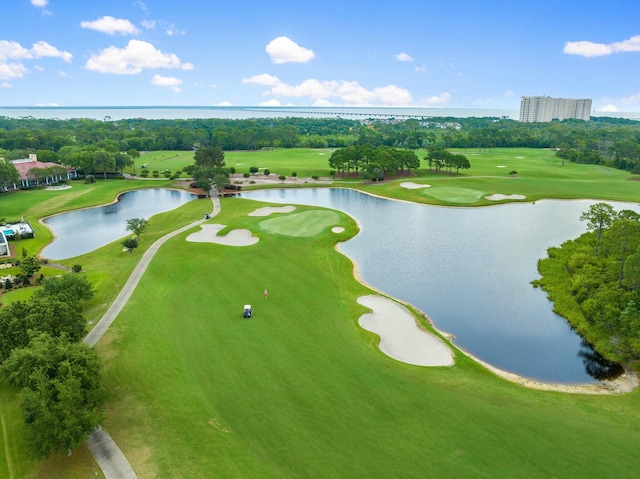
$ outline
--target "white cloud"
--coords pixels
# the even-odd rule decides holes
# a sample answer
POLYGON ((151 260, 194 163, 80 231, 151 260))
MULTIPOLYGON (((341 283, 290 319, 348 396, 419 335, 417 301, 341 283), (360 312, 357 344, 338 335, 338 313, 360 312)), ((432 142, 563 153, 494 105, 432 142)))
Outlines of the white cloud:
POLYGON ((210 88, 216 89, 218 88, 217 84, 210 84, 210 88))
POLYGON ((314 101, 316 105, 339 103, 345 106, 409 106, 413 103, 411 93, 406 89, 393 85, 379 87, 369 90, 355 81, 334 80, 330 81, 321 81, 314 79, 307 79, 297 85, 291 85, 280 81, 277 77, 268 74, 264 74, 242 79, 243 83, 271 87, 262 94, 276 98, 294 97, 299 98, 307 97, 314 101))
POLYGON ((242 79, 242 83, 246 83, 267 86, 274 86, 280 84, 280 80, 276 77, 269 74, 262 74, 258 75, 255 75, 251 77, 242 79))
POLYGON ((127 19, 118 19, 111 16, 105 16, 93 21, 81 21, 81 27, 85 29, 89 29, 112 35, 116 34, 125 35, 136 35, 141 32, 127 19))
POLYGON ((270 100, 260 103, 259 106, 263 106, 272 107, 282 106, 280 102, 276 99, 270 99, 270 100))
POLYGON ((21 61, 47 57, 60 58, 69 63, 72 58, 72 54, 65 51, 61 51, 44 41, 40 41, 33 44, 31 49, 26 48, 14 41, 0 40, 0 80, 19 78, 23 77, 28 70, 21 61))
POLYGON ((144 20, 140 22, 143 27, 147 29, 152 29, 156 27, 157 21, 155 20, 144 20))
POLYGON ((149 11, 148 10, 148 8, 144 2, 140 0, 139 0, 135 2, 134 1, 134 5, 136 5, 140 8, 145 12, 149 11))
POLYGON ((59 104, 54 102, 50 103, 43 103, 40 102, 36 103, 37 108, 38 107, 55 107, 59 106, 59 104))
POLYGON ((623 103, 632 104, 640 103, 640 93, 637 93, 637 94, 626 97, 622 99, 622 101, 623 103))
POLYGON ((418 72, 422 72, 427 71, 427 69, 426 65, 423 65, 415 67, 415 71, 418 72))
POLYGON ((228 106, 232 106, 232 103, 228 101, 223 101, 218 103, 217 102, 216 106, 223 106, 221 107, 228 106))
POLYGON ((65 51, 61 51, 44 41, 40 41, 33 44, 31 51, 32 55, 36 58, 49 57, 60 58, 67 63, 70 63, 73 57, 71 53, 65 51))
POLYGON ((109 47, 92 56, 87 62, 85 66, 86 69, 103 73, 124 74, 138 74, 144 69, 169 68, 179 68, 185 70, 190 70, 194 68, 193 64, 189 63, 182 63, 178 57, 174 54, 164 53, 156 48, 150 43, 143 41, 131 39, 125 48, 121 49, 114 46, 109 47))
POLYGON ((0 85, 0 87, 5 88, 10 88, 13 86, 10 83, 6 82, 2 82, 0 85))
POLYGON ((180 92, 182 91, 179 86, 183 81, 177 78, 173 77, 167 77, 159 75, 154 75, 151 81, 153 85, 158 86, 167 86, 171 88, 175 92, 180 92))
POLYGON ((42 8, 48 5, 49 1, 47 0, 31 0, 31 4, 36 7, 38 8, 42 8))
POLYGON ((447 104, 451 101, 451 94, 448 92, 444 92, 439 95, 430 97, 424 102, 425 106, 439 106, 447 104))
POLYGON ((598 111, 605 112, 618 112, 619 110, 616 106, 612 104, 608 104, 599 109, 598 111))
POLYGON ((270 56, 272 63, 277 64, 292 62, 297 63, 305 63, 311 60, 315 57, 315 52, 300 46, 296 43, 287 37, 282 36, 276 38, 266 45, 266 53, 270 56))
POLYGON ((401 53, 396 55, 396 59, 399 61, 404 62, 413 62, 414 60, 411 56, 405 53, 401 53))
POLYGON ((506 90, 504 94, 506 97, 510 97, 515 96, 515 92, 514 91, 509 89, 510 90, 506 90))
POLYGON ((566 42, 563 51, 566 54, 571 54, 586 57, 594 57, 608 55, 615 53, 626 52, 636 52, 640 51, 640 34, 623 41, 606 44, 588 41, 566 42))

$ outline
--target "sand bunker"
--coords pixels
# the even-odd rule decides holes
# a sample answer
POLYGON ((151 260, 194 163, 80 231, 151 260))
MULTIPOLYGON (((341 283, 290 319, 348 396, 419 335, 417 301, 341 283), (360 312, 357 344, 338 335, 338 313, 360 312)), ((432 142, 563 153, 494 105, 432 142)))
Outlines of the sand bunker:
POLYGON ((414 317, 406 308, 391 300, 381 296, 369 295, 358 298, 358 303, 373 310, 363 315, 359 319, 360 326, 381 336, 379 347, 381 351, 392 358, 409 364, 421 366, 449 366, 453 364, 453 354, 449 347, 438 337, 420 328, 414 317))
POLYGON ((489 196, 485 196, 486 199, 493 201, 505 200, 509 199, 518 200, 526 199, 526 196, 517 194, 506 195, 502 194, 493 194, 489 196))
POLYGON ((506 165, 497 165, 497 168, 506 168, 506 165))
POLYGON ((50 191, 64 190, 72 188, 72 186, 68 185, 55 185, 53 186, 49 186, 45 188, 45 190, 50 191))
POLYGON ((426 184, 420 184, 412 182, 404 182, 400 184, 401 187, 409 189, 429 188, 432 185, 426 184))
POLYGON ((335 226, 337 227, 334 227, 330 230, 334 233, 340 233, 344 232, 345 228, 340 226, 335 226))
POLYGON ((266 207, 260 208, 248 214, 248 216, 268 216, 274 213, 289 213, 295 210, 295 206, 284 206, 280 207, 266 207))
POLYGON ((252 236, 251 230, 243 229, 238 229, 230 231, 227 235, 219 236, 216 234, 227 226, 219 224, 202 224, 201 226, 202 230, 191 234, 185 239, 190 242, 206 242, 230 246, 248 246, 258 242, 259 238, 252 236))

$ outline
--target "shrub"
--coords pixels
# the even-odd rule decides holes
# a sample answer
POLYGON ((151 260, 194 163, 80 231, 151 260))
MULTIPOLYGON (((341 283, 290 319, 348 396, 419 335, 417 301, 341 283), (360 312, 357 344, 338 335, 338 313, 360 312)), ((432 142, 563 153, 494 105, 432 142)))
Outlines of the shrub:
POLYGON ((143 178, 147 178, 149 174, 147 170, 144 170, 142 171, 140 176, 143 178))
POLYGON ((294 178, 298 177, 297 176, 297 172, 292 172, 291 176, 294 178))
POLYGON ((317 180, 320 178, 316 175, 313 175, 311 178, 315 180, 317 180))
POLYGON ((284 181, 286 180, 286 176, 282 175, 281 175, 278 177, 280 181, 284 181))
POLYGON ((519 174, 516 172, 518 171, 513 170, 512 170, 507 173, 511 176, 519 174))
POLYGON ((249 172, 252 173, 257 173, 259 171, 258 167, 255 167, 253 166, 249 168, 249 172))
POLYGON ((248 178, 252 175, 249 173, 244 173, 243 176, 244 178, 248 178))
POLYGON ((271 172, 270 171, 269 169, 265 169, 264 172, 263 172, 265 176, 269 176, 271 172))
POLYGON ((85 178, 85 182, 86 184, 90 184, 95 183, 95 176, 93 175, 86 175, 85 178))
POLYGON ((235 167, 231 167, 230 166, 229 171, 231 174, 235 174, 236 173, 236 169, 235 167))
POLYGON ((76 265, 73 265, 72 270, 73 272, 78 273, 82 270, 82 266, 78 264, 74 264, 76 265))
POLYGON ((256 181, 252 180, 251 179, 250 184, 255 184, 255 182, 256 181))

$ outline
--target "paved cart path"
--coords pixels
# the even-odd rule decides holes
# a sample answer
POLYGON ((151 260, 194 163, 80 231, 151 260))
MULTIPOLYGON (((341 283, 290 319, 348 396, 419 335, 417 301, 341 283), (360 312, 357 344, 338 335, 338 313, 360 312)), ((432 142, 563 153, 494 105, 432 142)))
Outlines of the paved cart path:
MULTIPOLYGON (((144 254, 115 300, 89 334, 82 341, 90 346, 95 345, 113 322, 131 296, 143 274, 158 250, 167 240, 187 230, 204 223, 208 219, 202 219, 167 234, 156 241, 144 254)), ((110 436, 102 427, 98 427, 85 442, 99 465, 106 479, 137 479, 135 472, 120 449, 110 436)), ((213 207, 210 217, 217 215, 220 210, 220 201, 218 197, 212 197, 213 207)))

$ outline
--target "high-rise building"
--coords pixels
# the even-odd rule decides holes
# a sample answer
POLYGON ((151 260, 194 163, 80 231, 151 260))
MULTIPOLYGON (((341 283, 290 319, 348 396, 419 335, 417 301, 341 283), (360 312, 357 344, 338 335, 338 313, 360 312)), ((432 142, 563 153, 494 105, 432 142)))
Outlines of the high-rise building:
POLYGON ((554 98, 546 96, 534 96, 530 97, 522 97, 521 102, 519 118, 520 122, 549 122, 553 120, 578 119, 589 121, 592 102, 592 99, 576 99, 554 98))

